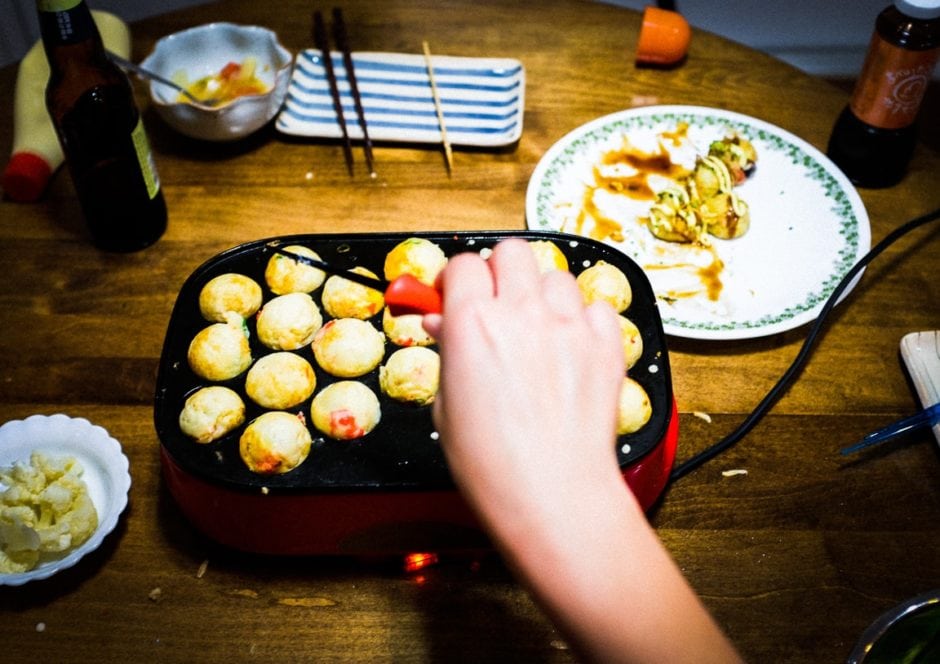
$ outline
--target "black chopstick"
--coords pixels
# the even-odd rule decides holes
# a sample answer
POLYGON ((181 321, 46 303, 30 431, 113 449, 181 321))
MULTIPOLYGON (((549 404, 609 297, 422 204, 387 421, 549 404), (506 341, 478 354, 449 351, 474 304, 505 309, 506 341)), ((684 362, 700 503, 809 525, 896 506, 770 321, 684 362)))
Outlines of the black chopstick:
POLYGON ((329 274, 335 275, 368 287, 384 292, 390 284, 386 281, 381 279, 371 277, 334 266, 327 262, 290 251, 282 248, 277 248, 276 253, 306 265, 320 269, 329 274))
POLYGON ((342 54, 347 77, 351 90, 358 119, 363 135, 364 142, 363 147, 367 165, 371 177, 376 177, 372 152, 372 145, 368 132, 367 125, 359 91, 343 16, 340 8, 333 8, 333 24, 334 38, 342 54))
POLYGON ((313 37, 315 46, 321 53, 338 123, 342 131, 344 156, 349 174, 353 177, 353 159, 351 145, 343 110, 341 98, 333 65, 324 22, 320 11, 314 11, 313 18, 313 37))
POLYGON ((383 294, 387 311, 393 316, 417 314, 441 313, 443 305, 441 293, 433 286, 424 284, 411 274, 402 274, 395 278, 392 282, 336 267, 327 262, 294 252, 284 248, 275 248, 275 253, 299 262, 322 270, 328 273, 357 283, 376 290, 383 294))

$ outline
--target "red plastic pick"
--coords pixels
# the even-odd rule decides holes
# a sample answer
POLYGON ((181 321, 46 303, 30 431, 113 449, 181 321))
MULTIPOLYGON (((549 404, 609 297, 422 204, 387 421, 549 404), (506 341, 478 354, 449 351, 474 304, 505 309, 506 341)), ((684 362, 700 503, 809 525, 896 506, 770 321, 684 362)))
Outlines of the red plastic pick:
POLYGON ((392 315, 440 313, 442 309, 442 303, 441 294, 433 287, 425 284, 412 275, 405 274, 398 277, 391 282, 385 292, 385 303, 392 315))

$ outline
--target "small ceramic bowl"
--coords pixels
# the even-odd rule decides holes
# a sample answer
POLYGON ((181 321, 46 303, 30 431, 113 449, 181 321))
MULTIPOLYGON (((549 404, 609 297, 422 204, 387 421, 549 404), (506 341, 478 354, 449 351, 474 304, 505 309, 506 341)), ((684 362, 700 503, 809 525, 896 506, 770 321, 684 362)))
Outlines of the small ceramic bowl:
POLYGON ((865 631, 847 660, 847 664, 881 664, 903 662, 918 662, 937 661, 938 645, 937 640, 940 633, 940 589, 934 589, 895 606, 878 617, 865 631))
MULTIPOLYGON (((128 502, 128 494, 131 484, 128 461, 119 442, 103 428, 83 418, 76 418, 61 414, 33 415, 23 420, 11 420, 0 426, 0 467, 8 468, 18 463, 28 465, 32 453, 39 452, 51 458, 75 458, 84 470, 81 476, 98 516, 98 527, 85 542, 63 554, 43 554, 37 566, 26 572, 0 573, 0 585, 18 586, 31 581, 45 579, 60 571, 73 566, 84 556, 97 548, 115 527, 128 502)), ((0 483, 0 493, 8 489, 0 483)))
POLYGON ((280 44, 275 33, 263 27, 220 22, 194 27, 161 38, 150 55, 139 64, 144 68, 175 81, 181 71, 190 83, 217 74, 229 63, 243 64, 248 57, 256 60, 255 76, 268 88, 265 94, 240 96, 218 107, 179 101, 179 91, 155 81, 149 83, 151 99, 162 118, 176 130, 190 137, 213 141, 230 141, 249 135, 268 123, 277 114, 285 99, 291 75, 293 59, 291 53, 280 44))

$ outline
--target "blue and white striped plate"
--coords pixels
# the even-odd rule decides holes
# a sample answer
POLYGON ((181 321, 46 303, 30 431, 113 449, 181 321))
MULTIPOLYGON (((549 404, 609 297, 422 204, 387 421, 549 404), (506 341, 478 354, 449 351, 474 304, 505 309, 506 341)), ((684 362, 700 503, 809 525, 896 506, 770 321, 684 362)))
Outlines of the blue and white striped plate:
MULTIPOLYGON (((525 78, 524 66, 518 60, 508 59, 431 56, 435 82, 440 96, 448 139, 452 145, 495 147, 513 143, 520 137, 523 125, 525 78)), ((353 52, 352 57, 370 139, 374 141, 441 143, 441 134, 424 57, 420 55, 373 52, 353 52)), ((320 50, 308 48, 297 55, 286 101, 277 118, 276 128, 283 133, 300 136, 342 138, 342 133, 336 118, 320 50)), ((362 137, 341 53, 331 52, 339 88, 347 130, 352 140, 362 137)))

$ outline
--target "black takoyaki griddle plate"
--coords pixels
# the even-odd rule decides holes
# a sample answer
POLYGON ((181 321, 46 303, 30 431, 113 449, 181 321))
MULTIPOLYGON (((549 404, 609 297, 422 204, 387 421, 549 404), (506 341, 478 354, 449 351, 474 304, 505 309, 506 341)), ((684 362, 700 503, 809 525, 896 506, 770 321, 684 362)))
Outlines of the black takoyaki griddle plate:
MULTIPOLYGON (((502 231, 498 232, 440 232, 338 235, 293 235, 255 241, 228 250, 207 261, 190 276, 181 289, 168 326, 158 372, 154 417, 157 431, 165 452, 183 472, 230 489, 276 493, 387 490, 448 489, 454 488, 431 418, 431 407, 400 404, 383 395, 378 385, 378 368, 360 379, 378 395, 382 410, 381 421, 371 433, 354 441, 337 441, 320 434, 312 425, 309 399, 288 412, 302 413, 314 439, 308 458, 296 469, 280 475, 261 475, 249 471, 239 456, 239 438, 246 424, 263 412, 244 392, 246 371, 234 379, 217 383, 231 388, 241 395, 246 407, 246 422, 220 440, 199 445, 181 431, 178 420, 186 398, 197 389, 212 384, 196 375, 187 364, 187 349, 196 333, 211 323, 202 317, 198 303, 200 291, 210 279, 230 271, 251 277, 262 287, 264 303, 274 296, 263 279, 267 262, 279 246, 300 245, 314 249, 324 260, 339 267, 365 266, 382 278, 385 255, 402 240, 418 236, 438 244, 448 257, 462 252, 489 249, 502 239, 551 240, 564 252, 574 275, 602 259, 625 272, 633 291, 633 303, 624 313, 641 331, 644 347, 643 356, 628 373, 646 389, 652 404, 652 418, 639 432, 619 437, 616 453, 622 469, 636 462, 662 441, 672 415, 673 399, 669 363, 660 316, 648 279, 634 262, 616 249, 583 237, 544 231, 502 231)), ((319 368, 308 346, 295 351, 310 362, 316 373, 316 391, 337 380, 319 368)), ((273 351, 258 342, 253 318, 247 321, 253 360, 273 351)), ((369 321, 382 330, 382 312, 369 321)), ((399 348, 387 340, 385 358, 399 348)), ((319 306, 322 286, 311 294, 319 306)), ((330 318, 320 306, 325 322, 330 318)))

